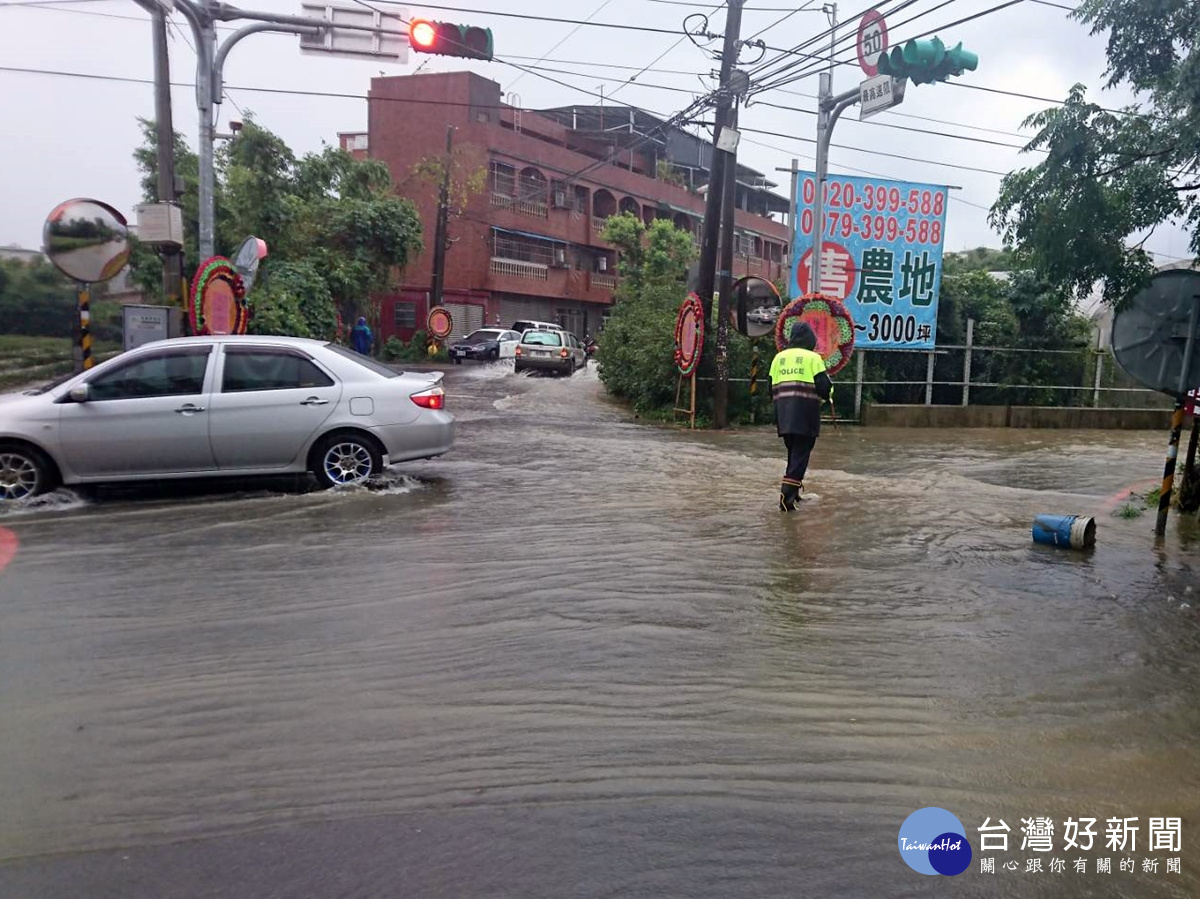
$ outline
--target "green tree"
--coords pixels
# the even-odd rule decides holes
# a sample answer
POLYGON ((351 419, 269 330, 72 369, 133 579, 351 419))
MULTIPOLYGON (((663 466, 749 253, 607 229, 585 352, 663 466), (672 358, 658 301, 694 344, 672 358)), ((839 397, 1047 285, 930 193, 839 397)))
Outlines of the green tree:
POLYGON ((696 252, 690 236, 665 219, 655 220, 648 228, 637 216, 627 213, 608 218, 602 237, 618 248, 620 280, 614 308, 606 323, 600 353, 599 376, 610 394, 629 402, 638 412, 667 412, 673 403, 677 374, 673 359, 675 318, 680 304, 686 295, 686 268, 696 252))
MULTIPOLYGON (((297 157, 281 138, 261 126, 248 114, 237 137, 218 152, 216 247, 218 254, 229 255, 250 235, 264 239, 270 251, 248 300, 254 312, 250 325, 255 332, 332 338, 339 310, 346 319, 365 313, 375 321, 371 296, 392 288, 396 271, 405 266, 422 248, 422 225, 413 203, 397 196, 387 167, 377 160, 358 160, 336 148, 297 157)), ((197 180, 198 166, 194 155, 176 138, 176 165, 187 186, 183 199, 189 272, 198 264, 195 239, 198 223, 197 180)), ((136 281, 157 296, 162 264, 151 249, 139 244, 132 255, 136 281)), ((144 145, 135 152, 147 198, 152 198, 155 185, 155 147, 153 123, 143 122, 144 145)))
POLYGON ((10 259, 0 259, 0 333, 39 336, 69 337, 74 335, 78 326, 75 286, 52 265, 43 259, 37 258, 30 262, 10 259))
POLYGON ((1141 287, 1154 269, 1149 255, 1142 249, 1145 239, 1129 247, 1130 237, 1181 217, 1192 231, 1191 250, 1200 255, 1200 90, 1200 6, 1192 0, 1086 0, 1073 15, 1094 33, 1107 33, 1107 86, 1129 85, 1145 100, 1142 106, 1110 111, 1086 99, 1083 85, 1073 86, 1063 106, 1032 115, 1024 124, 1039 130, 1026 149, 1047 151, 1045 159, 1033 167, 1013 172, 1004 179, 990 220, 1003 231, 1007 243, 1015 245, 1052 284, 1083 294, 1100 281, 1107 302, 1119 305, 1141 287))

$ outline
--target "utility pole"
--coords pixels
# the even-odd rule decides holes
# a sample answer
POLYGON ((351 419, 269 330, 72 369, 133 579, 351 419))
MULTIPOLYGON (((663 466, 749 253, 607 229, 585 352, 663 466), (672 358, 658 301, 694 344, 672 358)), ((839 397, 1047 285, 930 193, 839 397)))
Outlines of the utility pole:
POLYGON ((714 139, 702 235, 701 253, 698 275, 698 293, 704 306, 706 318, 710 319, 713 294, 716 281, 716 269, 724 176, 728 154, 719 149, 722 132, 728 123, 732 108, 733 98, 729 83, 737 60, 742 9, 744 0, 729 0, 719 79, 719 90, 715 112, 714 139))
POLYGON ((433 268, 430 302, 430 308, 442 305, 444 290, 444 275, 447 235, 449 194, 451 171, 453 126, 449 126, 447 130, 446 145, 446 152, 443 177, 440 189, 436 223, 433 268))
MULTIPOLYGON (((704 306, 706 319, 711 319, 714 286, 717 282, 716 266, 718 257, 723 201, 728 192, 727 169, 736 177, 736 131, 731 142, 725 134, 726 129, 734 130, 734 86, 732 81, 740 45, 739 39, 743 0, 729 0, 719 78, 719 91, 715 113, 714 139, 703 229, 701 254, 698 276, 698 293, 704 306)), ((716 366, 716 388, 714 394, 714 427, 723 428, 726 423, 728 372, 727 366, 728 314, 729 293, 727 273, 723 273, 721 295, 718 307, 716 366)), ((730 242, 727 258, 732 259, 732 226, 725 238, 730 242)), ((732 223, 733 209, 729 202, 729 219, 732 223)))
MULTIPOLYGON (((154 56, 156 137, 157 147, 157 199, 159 203, 175 204, 177 200, 176 180, 174 166, 174 140, 166 14, 161 6, 155 5, 151 9, 154 56)), ((168 305, 183 305, 183 249, 168 244, 160 249, 163 264, 162 281, 163 295, 168 305)))
MULTIPOLYGON (((716 372, 714 396, 714 427, 720 429, 727 426, 728 393, 728 334, 733 282, 735 214, 736 206, 736 152, 728 154, 722 188, 723 193, 721 211, 719 293, 716 335, 716 372)), ((738 116, 736 99, 730 114, 729 129, 736 129, 738 116)))

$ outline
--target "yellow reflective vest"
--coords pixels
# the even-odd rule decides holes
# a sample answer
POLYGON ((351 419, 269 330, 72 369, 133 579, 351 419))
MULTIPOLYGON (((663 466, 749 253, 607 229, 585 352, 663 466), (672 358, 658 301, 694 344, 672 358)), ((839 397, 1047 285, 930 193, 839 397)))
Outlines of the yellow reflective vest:
POLYGON ((797 434, 818 435, 820 428, 820 402, 832 396, 832 389, 822 357, 816 351, 795 347, 788 347, 776 354, 771 364, 770 373, 778 434, 797 434))

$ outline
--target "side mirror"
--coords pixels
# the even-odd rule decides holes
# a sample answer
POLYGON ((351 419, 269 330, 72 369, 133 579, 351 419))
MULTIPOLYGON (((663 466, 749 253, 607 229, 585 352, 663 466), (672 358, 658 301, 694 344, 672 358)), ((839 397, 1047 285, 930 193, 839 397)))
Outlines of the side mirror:
POLYGON ((90 397, 89 385, 85 383, 73 386, 70 390, 68 395, 73 402, 82 403, 86 403, 90 397))

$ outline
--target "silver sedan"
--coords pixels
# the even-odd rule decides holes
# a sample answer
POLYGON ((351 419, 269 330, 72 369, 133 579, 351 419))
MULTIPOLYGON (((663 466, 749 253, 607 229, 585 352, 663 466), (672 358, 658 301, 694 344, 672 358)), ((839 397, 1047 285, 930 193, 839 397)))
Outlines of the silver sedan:
POLYGON ((150 343, 39 390, 0 396, 0 502, 25 498, 62 484, 241 475, 271 475, 311 471, 323 488, 362 483, 394 463, 437 456, 452 449, 455 421, 445 410, 441 373, 398 373, 345 348, 320 341, 294 338, 241 336, 185 338, 150 343))

